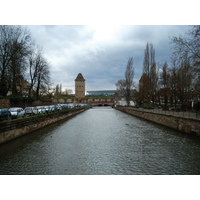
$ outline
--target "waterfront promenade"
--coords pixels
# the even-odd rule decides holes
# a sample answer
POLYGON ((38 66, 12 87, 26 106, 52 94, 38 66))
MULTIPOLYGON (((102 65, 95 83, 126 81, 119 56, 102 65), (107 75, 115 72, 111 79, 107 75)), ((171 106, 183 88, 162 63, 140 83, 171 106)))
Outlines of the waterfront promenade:
POLYGON ((159 109, 158 108, 154 109, 135 108, 131 107, 117 107, 116 109, 121 111, 135 116, 144 119, 173 129, 176 130, 186 133, 193 134, 200 136, 200 118, 199 113, 195 112, 186 112, 188 111, 183 112, 171 111, 159 109))
POLYGON ((136 108, 138 109, 131 107, 127 107, 125 108, 132 109, 140 111, 144 111, 147 112, 160 114, 173 116, 186 118, 195 119, 199 119, 200 121, 200 111, 192 110, 194 111, 183 111, 167 110, 163 110, 160 108, 147 109, 143 108, 136 108))

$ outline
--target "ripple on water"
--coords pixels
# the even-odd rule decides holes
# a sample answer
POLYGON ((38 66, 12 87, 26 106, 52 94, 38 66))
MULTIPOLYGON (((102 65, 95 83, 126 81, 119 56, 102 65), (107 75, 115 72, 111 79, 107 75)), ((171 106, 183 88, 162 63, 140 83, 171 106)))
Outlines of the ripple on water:
POLYGON ((189 136, 145 121, 113 109, 105 108, 93 108, 62 122, 49 126, 27 135, 9 143, 0 146, 0 173, 3 174, 200 174, 200 139, 195 137, 189 136))

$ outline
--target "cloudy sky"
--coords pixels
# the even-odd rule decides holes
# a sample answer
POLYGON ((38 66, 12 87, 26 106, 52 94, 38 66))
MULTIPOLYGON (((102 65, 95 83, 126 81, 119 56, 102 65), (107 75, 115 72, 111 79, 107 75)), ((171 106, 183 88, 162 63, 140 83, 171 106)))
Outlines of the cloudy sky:
POLYGON ((189 28, 189 26, 164 25, 160 26, 156 25, 152 26, 148 25, 131 25, 125 26, 103 25, 84 26, 68 25, 58 25, 54 26, 50 25, 45 26, 41 25, 30 25, 29 28, 33 38, 36 42, 36 44, 43 48, 43 53, 51 65, 51 82, 55 84, 62 84, 63 89, 67 88, 74 90, 74 80, 80 72, 86 80, 86 90, 101 90, 116 89, 115 84, 118 80, 124 78, 125 71, 127 62, 130 57, 133 57, 135 70, 135 82, 136 86, 142 74, 144 52, 147 42, 152 43, 155 49, 156 55, 156 62, 162 63, 162 62, 167 61, 170 65, 170 57, 172 53, 169 37, 183 35, 189 28))
POLYGON ((51 64, 51 82, 55 84, 62 84, 63 90, 66 88, 74 90, 74 79, 81 72, 86 80, 86 90, 97 90, 116 89, 115 84, 118 80, 124 78, 126 65, 129 58, 133 56, 135 71, 135 82, 136 86, 142 74, 144 51, 147 42, 152 43, 155 49, 156 55, 156 61, 160 63, 166 61, 170 64, 170 58, 172 51, 169 41, 169 37, 182 35, 190 28, 184 24, 199 24, 199 7, 195 5, 197 0, 191 0, 190 3, 181 1, 167 0, 169 1, 147 0, 136 1, 130 0, 76 0, 72 1, 68 0, 48 1, 30 0, 28 4, 26 0, 13 1, 15 0, 2 1, 2 8, 9 8, 9 13, 7 9, 2 9, 0 13, 0 24, 6 24, 27 25, 37 45, 43 48, 43 54, 51 64), (180 26, 170 24, 182 24, 180 26), (157 25, 155 24, 167 24, 165 25, 157 25))
MULTIPOLYGON (((63 87, 74 90, 74 80, 80 71, 86 79, 86 90, 115 89, 115 84, 117 80, 123 78, 127 62, 130 57, 134 57, 135 79, 136 85, 142 74, 142 66, 144 54, 144 50, 147 42, 153 43, 156 53, 156 62, 170 61, 171 51, 169 43, 169 37, 183 34, 190 28, 187 26, 171 26, 171 24, 199 24, 199 8, 197 0, 184 1, 176 0, 161 1, 155 0, 139 0, 141 1, 127 0, 59 0, 55 1, 51 0, 46 1, 36 0, 9 0, 1 2, 0 23, 3 24, 28 25, 32 35, 38 45, 42 47, 45 56, 51 64, 51 82, 55 84, 62 83, 63 87), (165 24, 170 26, 142 26, 147 24, 165 24), (56 26, 41 26, 45 25, 60 24, 56 26), (72 25, 92 25, 94 26, 74 26, 72 25), (114 25, 129 25, 127 26, 112 26, 114 25), (136 27, 130 24, 138 25, 136 27)), ((119 200, 122 197, 132 197, 133 193, 130 187, 135 180, 128 179, 128 175, 126 179, 122 179, 113 181, 106 177, 106 182, 110 181, 109 190, 109 194, 106 187, 102 187, 105 180, 100 179, 87 181, 88 176, 82 180, 78 180, 78 188, 81 195, 79 199, 86 196, 90 199, 94 198, 93 192, 88 196, 88 188, 101 188, 103 192, 103 197, 114 197, 119 200), (120 193, 115 190, 120 187, 120 193), (124 183, 119 185, 120 182, 124 183)), ((169 186, 169 180, 164 180, 158 183, 153 179, 144 180, 153 184, 146 187, 148 196, 143 195, 144 199, 151 197, 157 199, 154 194, 151 194, 155 187, 164 192, 163 189, 169 186)), ((64 195, 61 191, 64 181, 59 179, 60 184, 54 185, 53 196, 64 195)), ((41 180, 46 189, 52 188, 52 182, 41 180)), ((31 185, 35 187, 35 179, 28 182, 29 188, 25 187, 28 192, 31 185)), ((70 196, 76 194, 77 186, 73 190, 72 186, 70 196)), ((191 195, 191 191, 187 190, 188 194, 183 193, 182 198, 191 195)), ((77 180, 72 177, 71 182, 77 185, 77 180)), ((174 178, 176 185, 184 186, 174 178)), ((141 198, 141 191, 138 187, 139 191, 136 195, 141 198)), ((140 187, 144 181, 138 180, 140 187)), ((46 198, 47 192, 41 195, 46 198)), ((20 183, 17 178, 14 183, 20 183)), ((20 189, 15 186, 16 192, 20 189)), ((48 197, 52 198, 52 192, 48 197)), ((180 193, 177 193, 177 197, 180 197, 180 193)), ((57 184, 58 180, 53 179, 57 184)), ((194 185, 190 187, 193 189, 194 185)))

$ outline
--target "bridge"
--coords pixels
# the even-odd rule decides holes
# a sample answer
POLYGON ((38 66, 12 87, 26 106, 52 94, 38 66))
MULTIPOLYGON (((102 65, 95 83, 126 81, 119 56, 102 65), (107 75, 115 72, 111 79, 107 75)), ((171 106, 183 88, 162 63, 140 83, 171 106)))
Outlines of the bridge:
POLYGON ((97 91, 87 91, 87 92, 89 95, 81 97, 73 96, 64 97, 60 98, 54 98, 52 99, 52 103, 84 103, 88 104, 92 106, 114 106, 114 95, 116 92, 116 90, 101 90, 97 91))
POLYGON ((91 105, 92 106, 114 106, 114 97, 108 97, 110 98, 102 97, 98 97, 100 98, 94 97, 86 97, 84 100, 84 102, 91 105))
POLYGON ((87 96, 84 98, 73 98, 75 97, 57 98, 53 99, 53 102, 52 103, 80 103, 84 103, 88 104, 92 106, 114 106, 114 97, 93 97, 87 96))
POLYGON ((114 104, 114 95, 116 92, 116 90, 99 90, 95 91, 87 91, 87 92, 89 95, 85 97, 86 103, 90 104, 92 106, 112 106, 113 108, 114 104))
POLYGON ((98 101, 94 102, 90 103, 92 102, 88 103, 92 106, 112 106, 113 107, 114 106, 114 102, 113 101, 107 102, 109 101, 98 101))

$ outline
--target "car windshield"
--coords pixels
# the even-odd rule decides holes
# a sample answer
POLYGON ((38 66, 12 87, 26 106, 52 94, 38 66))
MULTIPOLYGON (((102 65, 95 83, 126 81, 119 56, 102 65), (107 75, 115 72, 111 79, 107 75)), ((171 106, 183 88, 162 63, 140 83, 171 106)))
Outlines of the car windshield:
POLYGON ((27 107, 27 108, 24 109, 26 110, 31 110, 32 108, 31 107, 27 107))
POLYGON ((20 109, 18 108, 10 108, 11 113, 12 112, 15 112, 20 109))

